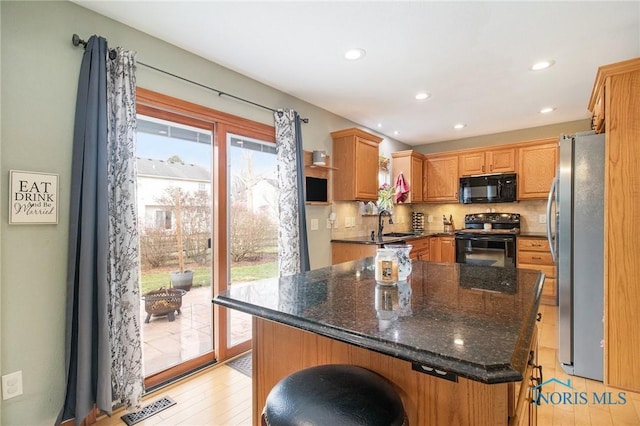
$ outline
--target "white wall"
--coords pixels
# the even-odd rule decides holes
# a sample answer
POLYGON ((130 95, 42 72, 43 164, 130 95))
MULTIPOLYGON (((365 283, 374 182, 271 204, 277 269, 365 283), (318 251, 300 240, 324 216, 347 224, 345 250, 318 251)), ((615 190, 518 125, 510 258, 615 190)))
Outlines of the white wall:
MULTIPOLYGON (((1 353, 1 375, 22 369, 25 395, 2 402, 0 424, 5 425, 52 425, 64 400, 64 351, 69 188, 70 180, 73 126, 78 75, 83 51, 70 43, 73 32, 87 40, 93 33, 105 37, 111 47, 121 46, 138 52, 138 60, 202 83, 274 108, 292 108, 311 121, 302 127, 305 150, 323 149, 331 153, 330 132, 356 126, 347 120, 268 87, 69 2, 54 1, 34 2, 15 2, 2 0, 1 5, 1 71, 2 75, 1 122, 1 155, 2 195, 6 197, 8 169, 17 169, 56 173, 60 175, 60 216, 58 225, 36 226, 9 226, 4 202, 0 217, 1 244, 0 279, 2 283, 0 298, 2 348, 1 353)), ((137 76, 139 86, 236 115, 272 125, 273 119, 270 112, 230 99, 139 66, 137 76)), ((323 229, 309 233, 313 269, 330 264, 330 230, 323 229)), ((308 219, 329 217, 330 207, 313 207, 308 208, 308 219)), ((392 150, 406 149, 405 145, 386 139, 392 150)))

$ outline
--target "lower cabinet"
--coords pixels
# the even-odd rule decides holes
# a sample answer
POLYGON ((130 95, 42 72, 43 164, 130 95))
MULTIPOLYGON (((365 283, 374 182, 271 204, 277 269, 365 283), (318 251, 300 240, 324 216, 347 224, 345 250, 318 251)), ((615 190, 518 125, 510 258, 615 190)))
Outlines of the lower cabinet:
POLYGON ((357 260, 367 257, 375 256, 378 246, 374 244, 364 244, 346 243, 332 242, 332 264, 337 264, 350 261, 357 260))
POLYGON ((455 240, 453 236, 434 236, 430 237, 429 252, 429 260, 433 262, 455 263, 455 240))
POLYGON ((412 245, 412 249, 410 253, 410 259, 418 260, 429 261, 429 249, 430 237, 424 237, 422 238, 418 238, 407 241, 407 245, 408 244, 412 245))
MULTIPOLYGON (((455 240, 453 236, 425 236, 425 237, 409 239, 405 242, 413 247, 410 253, 411 259, 417 260, 450 263, 455 263, 455 240)), ((336 264, 361 259, 367 257, 375 256, 378 245, 372 244, 345 243, 339 242, 332 242, 332 264, 336 264)))
POLYGON ((556 268, 550 250, 548 241, 544 238, 522 237, 517 237, 517 267, 520 268, 541 270, 545 275, 545 280, 542 294, 541 303, 548 305, 557 305, 557 293, 556 268))
POLYGON ((509 426, 533 426, 537 425, 537 417, 538 397, 537 388, 543 381, 542 366, 538 364, 538 338, 537 326, 534 331, 532 341, 530 347, 528 360, 522 383, 518 383, 510 384, 509 392, 510 396, 509 403, 509 415, 510 417, 509 426))

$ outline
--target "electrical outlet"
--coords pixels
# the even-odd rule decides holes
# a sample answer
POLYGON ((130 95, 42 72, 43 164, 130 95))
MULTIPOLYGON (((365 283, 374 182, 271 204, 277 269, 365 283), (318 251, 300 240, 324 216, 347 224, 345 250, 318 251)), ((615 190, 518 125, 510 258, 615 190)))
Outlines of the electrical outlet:
POLYGON ((22 374, 21 370, 16 372, 12 373, 2 376, 2 389, 3 401, 23 394, 22 378, 22 374))
POLYGON ((544 224, 547 222, 546 218, 547 220, 546 214, 539 214, 538 221, 540 224, 544 224))
POLYGON ((319 226, 318 219, 311 219, 310 224, 310 226, 312 231, 320 229, 319 228, 319 226))
POLYGON ((433 215, 428 215, 427 220, 428 223, 433 223, 434 218, 433 215))
POLYGON ((331 229, 332 227, 331 219, 326 219, 326 227, 327 229, 331 229))

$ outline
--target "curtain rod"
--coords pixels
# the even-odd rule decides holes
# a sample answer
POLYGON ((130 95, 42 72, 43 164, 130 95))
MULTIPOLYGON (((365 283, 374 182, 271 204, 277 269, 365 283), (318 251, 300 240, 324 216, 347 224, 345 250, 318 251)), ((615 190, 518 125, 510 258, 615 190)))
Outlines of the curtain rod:
MULTIPOLYGON (((257 103, 219 90, 214 88, 180 76, 137 60, 137 63, 146 67, 173 77, 192 84, 209 90, 215 92, 220 96, 226 96, 245 103, 264 109, 274 112, 278 112, 278 110, 257 103)), ((81 45, 86 48, 87 42, 81 39, 77 34, 73 34, 72 39, 73 45, 77 47, 81 45)), ((109 49, 109 56, 111 59, 115 59, 116 51, 109 49)), ((301 122, 307 123, 309 122, 309 118, 300 118, 301 122)))

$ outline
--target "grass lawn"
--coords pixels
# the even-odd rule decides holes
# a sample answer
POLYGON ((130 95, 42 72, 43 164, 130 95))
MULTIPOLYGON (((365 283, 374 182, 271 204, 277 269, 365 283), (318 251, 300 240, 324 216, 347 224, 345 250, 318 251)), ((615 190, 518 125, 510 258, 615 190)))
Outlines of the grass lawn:
MULTIPOLYGON (((277 261, 241 266, 231 267, 231 276, 232 282, 241 282, 258 280, 273 277, 277 275, 277 261)), ((143 272, 141 276, 141 295, 153 290, 156 290, 162 287, 166 288, 170 288, 170 276, 168 270, 156 271, 158 272, 149 271, 143 272)), ((206 267, 199 267, 194 269, 193 287, 211 285, 210 268, 206 267)))

